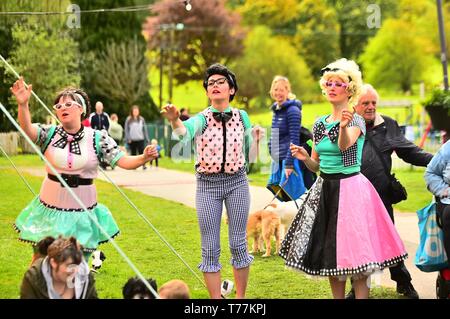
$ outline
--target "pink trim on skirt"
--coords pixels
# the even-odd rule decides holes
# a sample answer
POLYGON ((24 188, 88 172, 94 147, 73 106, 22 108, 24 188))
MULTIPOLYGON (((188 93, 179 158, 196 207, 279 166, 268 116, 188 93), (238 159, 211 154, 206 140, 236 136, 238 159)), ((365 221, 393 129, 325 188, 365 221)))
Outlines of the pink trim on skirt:
POLYGON ((364 175, 359 174, 352 177, 340 180, 340 187, 338 217, 336 233, 336 261, 338 269, 345 268, 354 268, 366 264, 375 262, 382 263, 385 261, 405 254, 406 251, 402 241, 383 203, 374 187, 364 175))

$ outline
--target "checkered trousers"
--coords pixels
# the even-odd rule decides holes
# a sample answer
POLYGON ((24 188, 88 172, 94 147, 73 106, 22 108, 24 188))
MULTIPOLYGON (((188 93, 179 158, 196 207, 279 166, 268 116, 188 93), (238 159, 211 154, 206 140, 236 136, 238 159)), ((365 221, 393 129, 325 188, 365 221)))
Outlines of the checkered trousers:
POLYGON ((229 245, 231 253, 231 263, 234 268, 238 269, 248 267, 254 258, 248 254, 246 235, 246 229, 250 205, 250 198, 249 187, 245 169, 242 169, 235 174, 220 173, 210 174, 197 173, 197 183, 196 202, 197 212, 201 235, 202 257, 202 261, 198 267, 203 272, 218 272, 222 267, 219 260, 221 250, 220 243, 220 231, 222 211, 224 202, 228 216, 228 229, 229 245))

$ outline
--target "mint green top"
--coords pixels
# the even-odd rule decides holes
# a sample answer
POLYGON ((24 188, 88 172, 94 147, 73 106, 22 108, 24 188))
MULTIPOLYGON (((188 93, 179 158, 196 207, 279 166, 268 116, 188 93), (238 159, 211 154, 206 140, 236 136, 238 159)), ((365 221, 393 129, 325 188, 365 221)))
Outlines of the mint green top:
MULTIPOLYGON (((185 136, 175 134, 175 138, 182 141, 184 143, 188 143, 192 141, 196 135, 201 133, 205 129, 207 124, 205 116, 201 113, 199 113, 194 116, 183 122, 186 129, 186 132, 185 136)), ((243 151, 245 152, 245 157, 248 164, 248 159, 250 148, 252 141, 252 128, 250 120, 247 112, 243 110, 239 110, 242 120, 244 124, 245 131, 243 151)), ((214 113, 218 113, 219 111, 210 105, 208 108, 214 113)), ((231 106, 229 106, 222 112, 231 112, 231 106)))
POLYGON ((360 128, 362 133, 358 138, 355 144, 345 151, 342 152, 339 148, 338 143, 339 121, 336 121, 329 123, 325 121, 330 115, 323 116, 314 124, 313 133, 314 137, 315 149, 319 156, 320 162, 320 171, 329 174, 335 174, 339 173, 344 174, 352 174, 360 171, 363 147, 364 143, 364 136, 366 132, 364 119, 355 113, 353 120, 348 125, 348 127, 356 126, 360 128), (328 133, 331 133, 331 141, 328 133), (326 131, 322 131, 324 127, 326 131))

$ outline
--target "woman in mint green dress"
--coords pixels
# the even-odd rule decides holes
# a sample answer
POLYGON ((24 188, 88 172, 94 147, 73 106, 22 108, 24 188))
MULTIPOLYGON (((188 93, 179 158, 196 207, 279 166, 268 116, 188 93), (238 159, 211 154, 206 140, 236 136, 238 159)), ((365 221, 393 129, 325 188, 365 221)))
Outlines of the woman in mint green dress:
MULTIPOLYGON (((61 125, 50 125, 32 124, 28 104, 31 92, 33 86, 26 87, 21 77, 11 89, 18 103, 18 116, 20 125, 30 139, 38 145, 48 161, 52 164, 89 211, 84 210, 59 181, 50 168, 46 167, 47 175, 42 184, 39 195, 20 213, 15 222, 14 227, 20 234, 20 240, 32 243, 34 247, 42 239, 48 236, 56 238, 60 235, 67 237, 74 236, 81 243, 86 258, 102 243, 119 234, 119 229, 109 209, 101 204, 97 203, 97 194, 93 181, 97 176, 97 168, 101 159, 113 167, 117 165, 125 169, 134 169, 157 156, 154 146, 148 146, 142 155, 136 156, 126 156, 118 147, 115 141, 104 130, 100 131, 81 125, 82 120, 89 112, 90 105, 88 96, 82 90, 75 88, 67 88, 60 92, 55 99, 53 107, 61 125), (106 232, 107 236, 98 228, 93 219, 97 221, 106 232)), ((34 249, 33 262, 38 256, 36 249, 34 249)))

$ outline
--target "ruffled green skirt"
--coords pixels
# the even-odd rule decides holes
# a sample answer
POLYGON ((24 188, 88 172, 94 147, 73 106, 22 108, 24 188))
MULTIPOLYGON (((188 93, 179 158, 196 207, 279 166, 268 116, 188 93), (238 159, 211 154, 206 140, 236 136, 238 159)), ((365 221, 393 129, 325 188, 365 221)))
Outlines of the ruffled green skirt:
POLYGON ((109 241, 109 237, 114 237, 119 234, 119 229, 111 213, 107 207, 101 204, 98 204, 87 212, 74 210, 64 210, 48 207, 41 202, 38 195, 19 215, 16 220, 14 226, 20 234, 19 240, 35 244, 47 236, 57 237, 60 235, 67 237, 74 236, 83 247, 83 251, 95 251, 99 244, 109 241), (92 220, 96 220, 102 227, 108 235, 107 237, 92 220))

